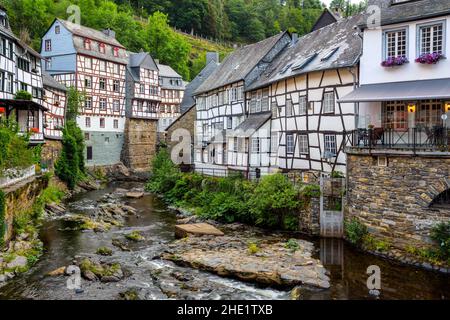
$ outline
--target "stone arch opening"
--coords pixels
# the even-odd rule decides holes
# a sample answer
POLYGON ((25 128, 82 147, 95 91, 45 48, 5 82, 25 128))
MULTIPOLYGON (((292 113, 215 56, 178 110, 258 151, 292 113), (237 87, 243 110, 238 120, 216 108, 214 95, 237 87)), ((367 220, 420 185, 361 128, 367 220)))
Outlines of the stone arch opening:
POLYGON ((447 189, 434 198, 430 205, 430 208, 443 209, 450 209, 450 189, 447 189))

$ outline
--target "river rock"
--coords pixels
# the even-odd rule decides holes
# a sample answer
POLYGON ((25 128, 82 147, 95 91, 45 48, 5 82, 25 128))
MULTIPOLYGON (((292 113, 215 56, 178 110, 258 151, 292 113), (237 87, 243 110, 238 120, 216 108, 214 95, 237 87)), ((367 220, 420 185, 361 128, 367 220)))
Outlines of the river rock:
POLYGON ((119 278, 114 276, 104 276, 101 278, 101 282, 105 283, 118 282, 122 279, 119 278))
POLYGON ((65 274, 66 268, 67 267, 61 267, 57 269, 52 271, 47 274, 49 276, 60 276, 65 274))
POLYGON ((82 275, 86 280, 91 281, 96 281, 97 279, 97 277, 92 271, 88 270, 84 270, 82 273, 82 275))
POLYGON ((127 199, 128 198, 138 199, 144 197, 144 192, 128 192, 126 195, 127 199))
POLYGON ((27 258, 23 256, 17 256, 10 262, 6 265, 6 268, 9 269, 13 269, 26 267, 28 262, 27 258))
POLYGON ((218 236, 222 236, 225 234, 224 233, 215 227, 209 224, 205 223, 200 223, 196 224, 189 224, 177 225, 175 228, 175 236, 178 238, 184 238, 190 236, 188 235, 200 236, 207 235, 218 236))
POLYGON ((8 279, 6 275, 2 274, 0 274, 0 283, 6 282, 8 279))

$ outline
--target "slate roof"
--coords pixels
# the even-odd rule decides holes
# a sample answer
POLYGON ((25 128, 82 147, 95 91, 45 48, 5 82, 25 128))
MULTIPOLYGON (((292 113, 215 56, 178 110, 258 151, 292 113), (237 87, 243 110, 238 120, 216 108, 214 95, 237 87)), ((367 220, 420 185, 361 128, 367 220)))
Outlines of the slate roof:
POLYGON ((55 80, 52 76, 45 72, 44 72, 42 76, 43 76, 43 83, 44 87, 48 87, 56 89, 62 91, 66 92, 67 91, 67 87, 55 80))
MULTIPOLYGON (((391 4, 393 0, 369 0, 369 5, 378 5, 381 9, 381 25, 386 25, 410 21, 425 19, 450 14, 450 0, 413 0, 402 3, 391 4)), ((361 21, 359 25, 360 27, 365 28, 367 25, 366 21, 361 21)))
POLYGON ((271 118, 272 114, 271 112, 263 112, 265 113, 250 114, 248 118, 242 122, 239 126, 237 126, 230 136, 235 137, 249 137, 252 135, 263 125, 271 118))
POLYGON ((130 74, 133 78, 134 81, 139 82, 140 80, 140 68, 142 67, 151 70, 158 70, 156 63, 152 64, 146 62, 146 58, 149 57, 151 58, 149 59, 153 59, 149 53, 145 52, 133 53, 135 52, 128 52, 129 60, 127 67, 127 69, 130 74))
POLYGON ((332 24, 310 33, 300 38, 295 44, 288 47, 269 65, 260 77, 247 88, 247 91, 263 87, 275 82, 288 78, 309 72, 353 66, 357 64, 362 50, 362 40, 356 33, 354 27, 361 19, 362 15, 356 15, 352 17, 340 20, 332 24), (300 65, 308 59, 310 63, 305 63, 303 67, 292 70, 293 67, 300 65), (325 59, 328 54, 331 54, 329 58, 325 59))
POLYGON ((159 73, 161 77, 174 78, 182 78, 182 76, 177 73, 173 68, 167 65, 159 64, 158 65, 159 73))
POLYGON ((210 62, 186 87, 184 96, 183 100, 181 104, 181 112, 182 114, 186 112, 195 105, 194 93, 203 82, 217 69, 220 64, 214 61, 210 61, 210 62))
POLYGON ((196 91, 195 94, 199 94, 216 89, 223 86, 243 80, 266 55, 285 34, 286 33, 279 33, 279 34, 254 44, 248 45, 238 49, 228 56, 221 64, 196 91))

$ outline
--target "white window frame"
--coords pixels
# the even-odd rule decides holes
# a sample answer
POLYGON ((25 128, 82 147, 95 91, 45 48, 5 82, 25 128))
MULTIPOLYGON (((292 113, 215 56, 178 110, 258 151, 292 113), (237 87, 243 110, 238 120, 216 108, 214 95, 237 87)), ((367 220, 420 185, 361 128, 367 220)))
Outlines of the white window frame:
POLYGON ((325 152, 329 152, 331 154, 337 155, 337 144, 336 135, 334 134, 325 134, 324 137, 324 150, 325 152))
POLYGON ((277 132, 272 132, 271 135, 271 153, 277 153, 279 146, 279 133, 277 132))
POLYGON ((286 154, 294 154, 295 150, 295 141, 294 134, 290 133, 287 133, 286 136, 286 154))
POLYGON ((107 99, 105 98, 100 98, 99 101, 99 109, 102 111, 106 111, 107 109, 107 99))
POLYGON ((287 99, 286 101, 285 112, 285 116, 288 117, 294 116, 294 105, 292 100, 291 99, 287 99))
POLYGON ((409 33, 407 27, 399 27, 401 28, 389 29, 383 31, 383 54, 384 60, 390 58, 394 58, 399 56, 408 57, 409 45, 409 33), (393 42, 394 46, 392 55, 389 54, 389 37, 391 34, 393 37, 393 42), (402 32, 404 33, 405 41, 404 49, 400 49, 401 45, 400 41, 402 40, 400 37, 402 32), (401 54, 403 50, 404 50, 404 54, 401 54))
POLYGON ((300 155, 301 154, 309 154, 309 146, 308 135, 306 134, 298 134, 297 138, 299 147, 298 147, 300 155))
POLYGON ((261 142, 260 138, 252 138, 251 148, 252 152, 253 153, 260 153, 261 151, 261 142))
POLYGON ((325 92, 323 98, 323 113, 326 114, 331 114, 335 113, 335 102, 336 104, 335 97, 335 92, 333 91, 328 91, 330 92, 325 92), (329 98, 331 97, 332 99, 329 98))
POLYGON ((308 104, 307 97, 307 96, 300 96, 299 99, 299 115, 307 115, 308 104))
POLYGON ((113 99, 113 112, 120 112, 120 100, 115 99, 114 101, 113 99))
POLYGON ((433 28, 437 26, 442 26, 442 37, 441 41, 442 41, 441 45, 442 49, 440 53, 444 55, 445 55, 446 51, 445 49, 446 47, 446 21, 444 20, 438 20, 440 21, 435 21, 417 25, 417 29, 416 33, 417 35, 416 39, 417 45, 417 56, 419 56, 423 54, 436 52, 432 50, 432 49, 434 45, 434 40, 433 38, 435 30, 431 29, 430 40, 430 51, 425 51, 424 52, 422 43, 423 41, 422 34, 422 30, 425 28, 433 28))

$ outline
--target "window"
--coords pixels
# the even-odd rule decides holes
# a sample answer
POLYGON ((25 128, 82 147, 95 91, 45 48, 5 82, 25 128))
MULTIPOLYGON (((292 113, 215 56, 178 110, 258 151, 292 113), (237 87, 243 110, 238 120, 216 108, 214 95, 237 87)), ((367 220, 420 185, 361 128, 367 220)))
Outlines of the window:
POLYGON ((100 98, 99 103, 101 112, 102 111, 106 111, 107 107, 107 99, 105 98, 100 98))
POLYGON ((444 27, 443 23, 439 23, 434 25, 420 26, 419 29, 419 37, 418 41, 419 49, 419 55, 430 53, 437 53, 444 54, 444 27))
POLYGON ((90 134, 89 133, 85 133, 84 136, 85 140, 88 141, 90 140, 90 134))
POLYGON ((324 135, 324 147, 325 155, 335 156, 337 155, 336 136, 334 135, 324 135))
POLYGON ((232 88, 231 91, 231 102, 233 102, 237 101, 238 97, 237 92, 237 88, 232 88))
POLYGON ((100 123, 100 128, 105 128, 105 118, 101 118, 99 119, 100 123))
POLYGON ((267 88, 268 89, 264 89, 262 93, 261 110, 261 111, 265 112, 270 110, 269 101, 269 89, 267 88))
POLYGON ((232 129, 233 127, 233 119, 232 117, 228 117, 227 120, 227 129, 232 129))
POLYGON ((106 78, 100 78, 99 81, 99 86, 100 90, 106 90, 106 80, 107 82, 106 78))
POLYGON ((407 33, 406 29, 401 29, 403 30, 399 30, 389 31, 385 32, 385 36, 384 40, 385 42, 385 59, 390 58, 394 58, 399 56, 406 57, 407 55, 407 33))
POLYGON ((55 102, 59 102, 60 100, 60 96, 57 94, 55 94, 54 97, 55 102))
POLYGON ((116 112, 120 112, 120 100, 114 100, 113 103, 113 111, 116 112))
POLYGON ((114 80, 113 85, 113 91, 116 92, 120 92, 120 81, 118 80, 114 80))
POLYGON ((103 54, 105 53, 105 44, 103 43, 99 43, 99 52, 103 54))
POLYGON ((84 49, 89 50, 91 50, 91 41, 89 39, 85 39, 84 42, 84 49))
POLYGON ((14 46, 12 42, 9 42, 9 44, 8 48, 9 48, 8 52, 8 56, 10 60, 14 60, 14 46))
POLYGON ((114 129, 118 129, 119 127, 119 121, 118 120, 114 120, 113 123, 113 125, 114 129))
POLYGON ((92 77, 88 76, 86 76, 85 79, 85 88, 92 88, 92 77))
POLYGON ((274 103, 272 106, 272 116, 273 118, 277 118, 278 116, 278 106, 274 103))
POLYGON ((93 103, 92 97, 86 97, 85 100, 85 109, 92 109, 92 101, 93 103))
POLYGON ((0 91, 4 91, 5 75, 6 74, 2 71, 0 71, 0 91))
POLYGON ((286 137, 286 150, 287 154, 293 154, 295 149, 294 137, 293 134, 287 134, 286 137))
POLYGON ((307 100, 306 96, 300 96, 299 99, 299 115, 306 115, 307 113, 307 100))
POLYGON ((119 48, 115 47, 113 49, 113 53, 114 57, 119 57, 119 48))
POLYGON ((22 58, 18 58, 18 68, 27 72, 31 71, 30 70, 30 62, 22 58))
POLYGON ((100 61, 100 71, 105 72, 106 72, 106 61, 102 61, 104 60, 100 61))
POLYGON ((92 146, 88 146, 87 149, 87 160, 92 160, 93 158, 93 148, 92 146))
POLYGON ((239 148, 238 150, 238 137, 234 137, 233 142, 233 150, 234 152, 238 152, 239 148))
POLYGON ((334 92, 326 92, 324 93, 323 108, 323 113, 334 113, 335 111, 335 101, 334 92))
POLYGON ((305 134, 300 134, 302 135, 298 135, 298 139, 299 151, 300 154, 309 154, 309 149, 308 136, 305 134))
POLYGON ((58 25, 56 26, 55 27, 55 34, 60 34, 60 26, 58 25))
POLYGON ((144 84, 140 84, 140 94, 145 94, 145 85, 144 84))
POLYGON ((52 42, 49 38, 49 40, 45 40, 45 51, 47 52, 52 51, 52 42))
POLYGON ((143 101, 138 101, 137 104, 137 110, 138 112, 142 112, 143 110, 143 101))
POLYGON ((293 104, 291 100, 287 100, 286 103, 286 117, 289 117, 293 115, 293 104))
POLYGON ((7 76, 5 86, 6 84, 6 92, 11 93, 13 93, 13 76, 12 74, 8 74, 7 76))
POLYGON ((406 130, 408 127, 408 121, 407 108, 405 103, 400 101, 391 101, 384 104, 382 115, 383 123, 384 128, 391 129, 402 130, 406 130))
POLYGON ((86 117, 85 120, 85 124, 86 128, 90 128, 91 126, 91 119, 90 117, 86 117))
POLYGON ((436 100, 426 100, 428 101, 423 101, 419 104, 418 108, 417 119, 417 123, 419 123, 425 127, 432 128, 432 127, 442 125, 442 121, 441 116, 443 113, 443 106, 441 102, 436 100))
POLYGON ((51 70, 52 64, 52 58, 47 58, 45 61, 45 69, 47 70, 51 70))
POLYGON ((260 153, 260 139, 258 138, 252 138, 252 142, 251 147, 252 153, 260 153))
POLYGON ((278 132, 272 132, 271 135, 271 151, 272 153, 276 153, 277 152, 279 143, 278 139, 278 132))
POLYGON ((380 167, 387 167, 388 165, 388 161, 386 156, 378 156, 377 159, 377 165, 380 167))
POLYGON ((92 59, 90 58, 85 58, 85 68, 88 69, 92 69, 92 59))

